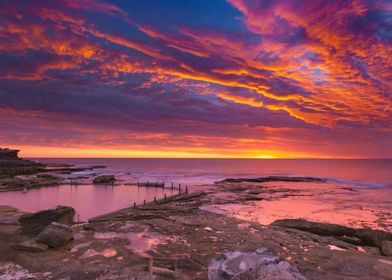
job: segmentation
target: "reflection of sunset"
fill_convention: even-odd
[[[391,157],[392,109],[391,94],[391,8],[388,1],[266,1],[228,0],[217,4],[219,9],[206,0],[203,5],[176,3],[171,4],[176,11],[160,16],[160,23],[150,16],[166,12],[163,2],[152,5],[136,2],[114,4],[109,1],[87,1],[82,5],[76,1],[39,2],[21,1],[6,1],[1,4],[0,53],[0,115],[1,145],[24,147],[24,156],[57,157],[246,157],[256,158],[329,157],[354,158]],[[190,14],[185,19],[178,14]]]

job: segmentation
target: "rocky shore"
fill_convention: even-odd
[[[78,178],[74,176],[70,177],[66,175],[76,172],[80,172],[88,170],[93,170],[99,168],[103,168],[105,167],[100,165],[92,166],[78,166],[63,164],[45,164],[29,160],[23,159],[18,156],[19,150],[5,149],[0,148],[0,192],[9,191],[24,191],[35,188],[54,186],[67,182],[67,183]]]
[[[255,221],[228,216],[224,212],[212,211],[213,206],[234,203],[250,203],[270,199],[272,195],[292,195],[292,190],[279,188],[274,189],[262,187],[268,177],[256,181],[242,180],[223,181],[205,191],[179,195],[141,206],[133,207],[91,219],[88,223],[68,225],[72,210],[67,210],[67,219],[61,218],[62,207],[34,214],[20,213],[16,208],[0,207],[0,275],[6,275],[4,279],[212,279],[326,279],[392,279],[392,232],[297,219],[278,220],[269,225],[263,225]],[[49,244],[47,237],[52,235],[62,242]],[[36,230],[23,230],[27,226]],[[27,249],[38,246],[42,249]],[[296,178],[297,183],[302,181]]]

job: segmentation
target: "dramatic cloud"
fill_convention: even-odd
[[[392,157],[392,6],[389,0],[357,0],[347,1],[307,0],[289,1],[249,0],[205,1],[194,3],[175,1],[169,4],[136,1],[116,3],[89,0],[33,1],[0,1],[0,144],[34,148],[53,147],[54,151],[67,148],[88,150],[111,149],[130,155],[129,151],[147,152],[148,156],[235,156],[289,156]]]

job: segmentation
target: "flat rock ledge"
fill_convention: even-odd
[[[295,177],[275,176],[267,176],[269,177],[249,178],[229,178],[215,183],[241,183],[245,182],[254,183],[275,182],[306,182],[323,183],[327,181],[324,179],[313,177]]]
[[[318,235],[327,236],[332,236],[336,238],[355,245],[364,245],[378,247],[382,251],[385,256],[392,256],[392,233],[379,230],[375,230],[367,228],[357,229],[335,224],[312,222],[302,219],[280,219],[282,220],[277,220],[270,225],[291,228],[313,233]]]

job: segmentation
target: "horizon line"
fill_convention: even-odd
[[[277,160],[282,159],[289,160],[287,159],[294,160],[299,160],[297,159],[306,160],[320,160],[318,159],[328,160],[326,159],[335,160],[339,159],[346,160],[392,160],[392,158],[378,158],[346,157],[22,157],[28,159],[242,159],[265,160]]]

